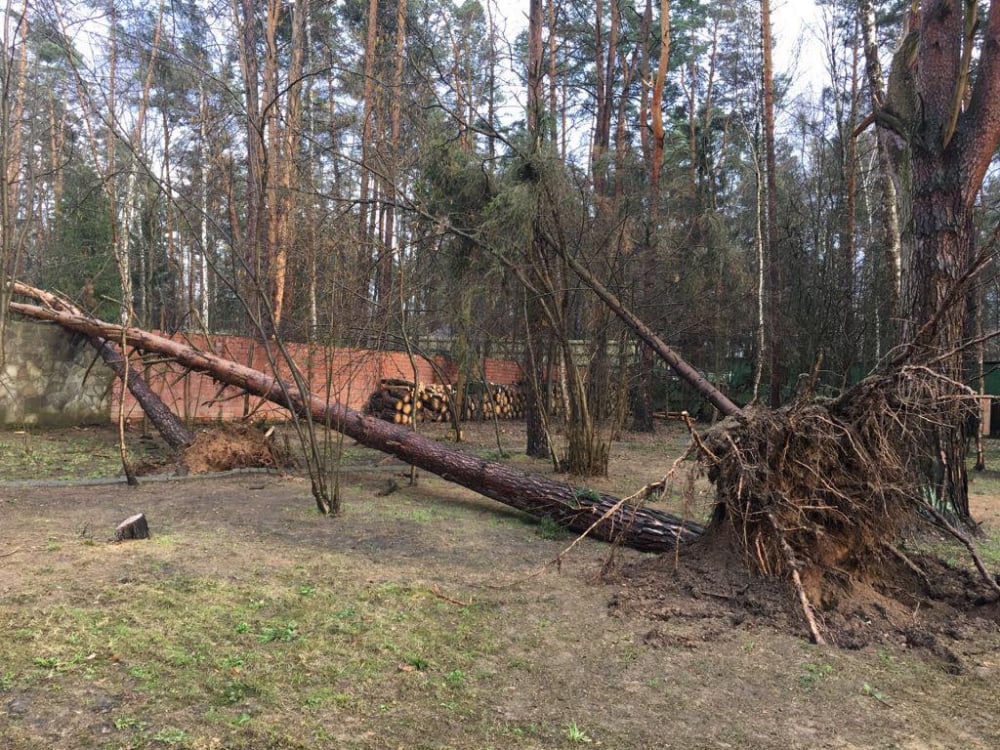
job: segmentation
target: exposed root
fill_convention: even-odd
[[[251,425],[230,424],[204,430],[198,433],[195,440],[183,453],[183,464],[191,474],[222,471],[238,468],[260,467],[279,469],[289,466],[289,457],[274,441],[270,432],[264,432]]]
[[[955,426],[955,415],[965,413],[971,393],[965,386],[922,365],[903,365],[889,373],[868,378],[835,400],[801,399],[779,410],[748,406],[738,419],[728,419],[699,436],[688,422],[694,446],[717,492],[711,528],[734,541],[748,566],[766,576],[788,577],[794,584],[813,640],[823,642],[815,610],[834,607],[848,589],[858,583],[876,583],[890,554],[926,581],[928,576],[893,545],[902,533],[934,522],[965,544],[984,581],[1000,595],[1000,585],[986,570],[971,541],[927,501],[929,467],[933,467],[939,439]]]
[[[791,547],[788,543],[782,530],[777,524],[772,514],[768,513],[767,516],[778,539],[785,561],[791,572],[791,577],[799,597],[800,603],[806,620],[808,624],[813,642],[818,645],[825,645],[825,640],[821,635],[812,604],[803,587],[800,572],[800,566]]]

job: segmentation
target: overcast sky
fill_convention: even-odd
[[[817,88],[822,85],[823,65],[822,47],[818,40],[822,26],[820,11],[813,0],[775,0],[772,4],[772,20],[776,45],[775,52],[775,65],[779,73],[795,72],[794,79],[802,83],[795,89],[800,93],[810,86]],[[527,24],[528,0],[496,0],[496,7],[508,20],[509,39]],[[801,41],[802,52],[798,53]]]

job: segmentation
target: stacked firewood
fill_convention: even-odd
[[[412,382],[395,379],[382,379],[379,388],[370,395],[367,407],[367,412],[383,420],[403,425],[410,424],[419,413],[421,405],[416,393],[423,388],[415,389]]]
[[[446,422],[452,420],[452,410],[454,402],[454,389],[449,385],[441,385],[432,384],[423,387],[419,393],[419,400],[421,407],[422,420],[434,422]]]
[[[470,384],[467,388],[462,407],[462,419],[468,421],[498,419],[519,419],[524,417],[525,397],[523,391],[517,386],[504,385],[493,383]]]
[[[437,422],[444,422],[452,420],[452,413],[459,401],[452,386],[415,384],[409,381],[394,379],[385,379],[380,382],[379,389],[373,392],[368,401],[367,412],[384,420],[399,424],[409,424],[414,420]],[[519,419],[524,417],[525,397],[520,387],[493,383],[468,384],[461,402],[460,420],[469,421],[496,419]]]

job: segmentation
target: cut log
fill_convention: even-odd
[[[700,525],[667,513],[621,503],[617,498],[518,470],[505,465],[456,450],[413,431],[383,421],[336,403],[329,403],[315,394],[299,392],[293,385],[246,366],[133,327],[124,329],[114,324],[58,310],[54,310],[11,301],[10,311],[34,319],[53,321],[72,331],[126,342],[135,348],[169,356],[188,369],[207,373],[222,383],[234,386],[303,415],[308,412],[314,421],[329,424],[360,444],[393,455],[399,459],[538,518],[548,518],[574,532],[588,531],[598,539],[617,541],[640,550],[662,552],[674,548],[678,542],[692,540],[704,531]]]
[[[128,518],[121,522],[116,528],[114,536],[114,540],[118,542],[130,540],[150,539],[150,533],[147,520],[143,513],[139,513]]]

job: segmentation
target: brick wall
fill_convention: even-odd
[[[290,343],[285,345],[313,393],[361,410],[381,378],[413,379],[413,368],[407,354],[400,352],[385,352]],[[209,376],[190,372],[172,363],[148,358],[145,371],[147,380],[169,408],[185,421],[232,421],[251,413],[253,418],[274,421],[287,419],[287,411],[258,397],[248,396],[236,387],[222,387]],[[269,374],[276,372],[262,342],[237,336],[178,334],[171,338]],[[431,359],[416,357],[418,383],[454,383],[457,372],[453,362],[446,358],[437,356]],[[521,370],[516,362],[486,358],[482,365],[488,381],[512,385],[520,379]],[[129,420],[139,421],[144,414],[128,393],[124,406]],[[288,379],[289,370],[272,344],[272,352],[279,377]],[[116,418],[121,393],[120,382],[116,381],[111,408],[112,419]]]

